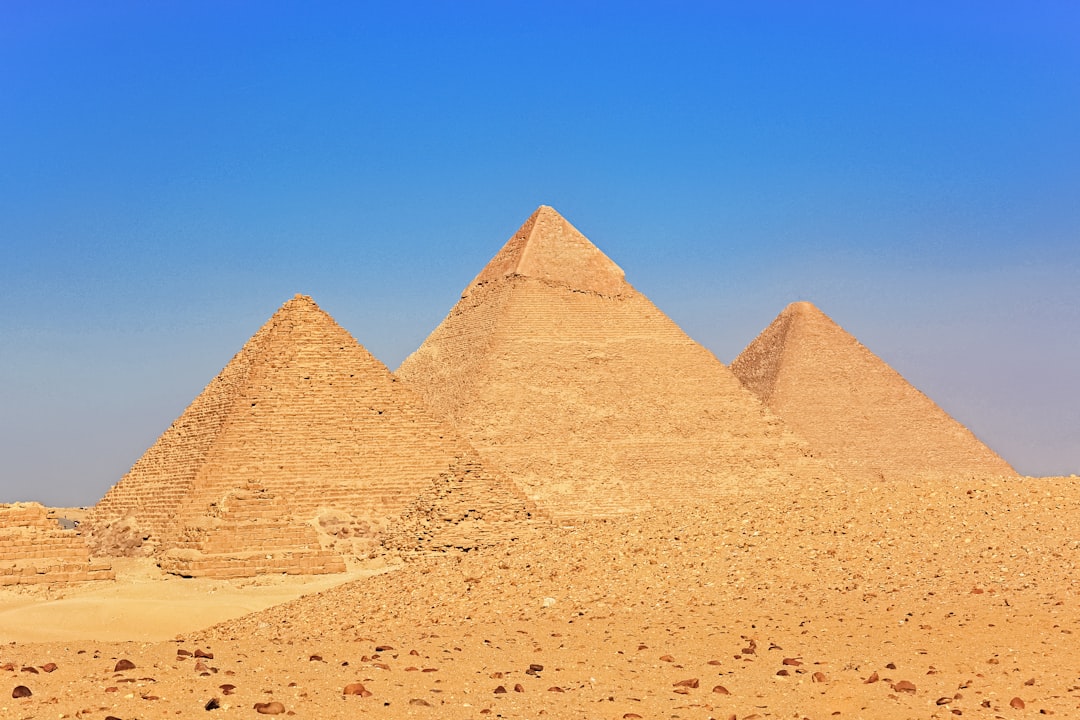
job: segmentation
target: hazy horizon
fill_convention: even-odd
[[[92,505],[115,483],[280,305],[297,292],[310,295],[391,370],[443,319],[469,281],[539,204],[552,205],[626,271],[628,281],[727,364],[791,301],[813,302],[1025,475],[1080,473],[1080,176],[1080,11],[1068,3],[804,4],[624,3],[498,4],[111,3],[107,6],[12,2],[0,13],[0,267],[0,501],[35,500],[55,505]]]

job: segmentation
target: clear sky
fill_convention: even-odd
[[[0,499],[91,505],[115,482],[280,305],[298,291],[310,295],[392,369],[441,321],[467,283],[540,203],[554,206],[625,270],[630,281],[726,364],[792,300],[811,300],[1027,475],[1080,473],[1080,7],[1074,2],[587,2],[68,2],[5,0],[0,15]]]

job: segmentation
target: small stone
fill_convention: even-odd
[[[712,690],[713,693],[724,695],[730,695],[730,692],[725,687],[721,685],[716,685]]]
[[[864,684],[870,684],[878,682],[880,678],[878,673],[875,670],[864,682]]]
[[[548,687],[548,691],[551,692],[563,693],[565,691],[560,687],[556,686]]]
[[[380,645],[375,648],[376,652],[380,653],[388,651],[394,650],[394,646],[384,645]]]
[[[58,667],[55,663],[49,662],[42,666],[41,665],[41,670],[47,673],[51,673],[55,671]]]
[[[894,670],[898,668],[897,667],[894,663],[891,662],[886,665],[887,670],[888,669]]]
[[[800,666],[803,664],[802,661],[796,658],[783,658],[782,664],[786,666]]]
[[[948,704],[952,702],[953,698],[945,696],[947,697],[941,697],[936,700],[936,705],[940,706]]]
[[[417,698],[409,699],[409,704],[412,705],[417,706],[432,707],[431,703],[424,699]]]
[[[253,708],[257,713],[267,715],[279,715],[285,713],[285,707],[281,702],[275,701],[267,703],[255,703]]]
[[[237,686],[230,684],[223,684],[218,687],[224,695],[229,695],[234,694]]]
[[[891,685],[892,689],[896,692],[916,693],[916,686],[909,681],[902,680]]]
[[[673,684],[676,687],[684,687],[691,688],[695,689],[699,687],[699,678],[691,678],[685,680],[679,681]]]
[[[211,652],[204,651],[200,649],[196,649],[194,652],[194,658],[214,659],[214,654]]]
[[[343,688],[343,695],[357,695],[361,697],[369,697],[373,694],[365,688],[361,683],[350,683]]]
[[[667,654],[662,656],[659,659],[664,662],[675,662],[675,658],[671,655]]]
[[[34,674],[39,674],[39,672],[36,668],[28,666],[26,667],[21,668],[21,672],[24,672]]]
[[[637,720],[642,718],[642,716],[638,714],[634,713],[626,713],[622,716],[624,720]]]
[[[519,683],[514,685],[514,692],[522,693],[525,692],[525,688]]]
[[[133,669],[136,667],[134,663],[129,660],[125,659],[121,659],[117,661],[114,667],[114,672],[121,672]]]
[[[1029,679],[1023,683],[1026,686],[1033,686],[1035,683],[1035,678],[1031,678]]]
[[[544,666],[540,664],[534,664],[530,664],[529,668],[527,672],[531,672],[535,673],[540,672],[544,670]]]
[[[209,711],[220,708],[220,704],[217,698],[211,698],[204,706],[204,710]]]
[[[309,656],[309,661],[314,662],[319,662],[323,661],[323,660],[322,656],[316,654]]]
[[[16,699],[33,696],[31,690],[27,687],[23,685],[19,685],[14,688],[12,692],[12,698]]]
[[[1024,709],[1026,705],[1022,699],[1018,697],[1013,697],[1009,704],[1012,708],[1017,709]]]
[[[723,663],[719,660],[711,660],[707,662],[708,665],[717,666],[721,665]]]
[[[779,676],[783,676],[785,677],[790,675],[789,671],[786,669],[782,669],[778,671],[777,671],[776,675]]]
[[[507,692],[506,688],[504,686],[500,685],[494,689],[494,693],[497,694],[503,694]]]
[[[193,654],[188,650],[181,648],[177,648],[177,657],[189,657]]]
[[[813,682],[827,682],[828,678],[823,672],[818,671],[813,673],[811,677]]]

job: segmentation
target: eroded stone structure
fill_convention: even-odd
[[[808,301],[789,305],[731,364],[732,371],[754,393],[841,472],[873,478],[892,478],[935,475],[1014,475],[1013,468],[888,365]]]
[[[459,302],[414,354],[395,372],[542,507],[558,518],[592,518],[717,496],[747,482],[780,481],[793,475],[825,472],[799,440],[708,351],[693,340],[625,280],[623,271],[551,207],[540,206],[464,291]]]
[[[11,585],[49,583],[63,583],[112,579],[116,576],[109,563],[101,561],[91,561],[86,543],[75,529],[61,529],[57,521],[49,517],[46,509],[37,503],[0,504],[0,586]]]
[[[309,533],[327,513],[363,535],[374,536],[473,451],[457,433],[438,419],[377,360],[308,297],[297,296],[283,305],[95,508],[86,521],[99,544],[109,545],[111,527],[133,527],[145,540],[143,551],[162,555],[165,568],[188,574],[234,576],[239,572],[325,572],[340,567],[340,560],[319,555]],[[518,510],[528,501],[518,492]],[[506,481],[493,475],[490,482],[505,485]],[[513,497],[513,488],[506,484],[505,497]],[[510,523],[497,526],[511,533]],[[283,534],[288,526],[297,533]]]

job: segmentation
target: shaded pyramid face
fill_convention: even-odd
[[[649,509],[655,505],[699,500],[732,491],[739,483],[765,481],[818,470],[803,446],[713,355],[695,342],[626,281],[620,269],[553,209],[541,206],[467,288],[455,308],[395,373],[543,508],[558,517],[594,517]]]
[[[456,433],[432,416],[422,403],[310,298],[299,295],[282,306],[95,508],[89,524],[98,528],[118,518],[130,517],[161,551],[177,546],[177,538],[240,489],[256,486],[286,505],[297,522],[310,522],[327,509],[344,516],[354,532],[373,535],[472,450]]]
[[[743,383],[841,472],[871,478],[893,478],[950,474],[1016,474],[1012,468],[971,433],[812,304],[799,301],[788,306],[734,361],[730,367]]]

